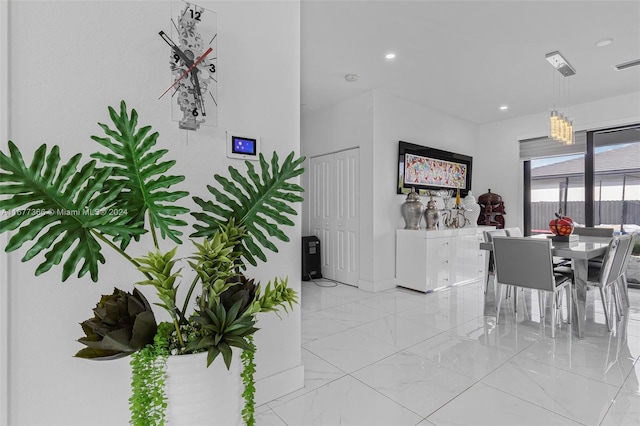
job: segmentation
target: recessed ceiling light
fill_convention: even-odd
[[[358,77],[358,75],[356,74],[348,74],[346,75],[345,76],[345,80],[348,82],[353,82],[357,81]]]
[[[502,105],[498,107],[500,108],[499,109],[503,111],[508,109],[509,107],[506,105]]]
[[[610,45],[613,41],[613,39],[611,38],[604,38],[599,40],[595,43],[596,48],[597,47],[604,47]]]
[[[396,54],[391,52],[387,54],[386,53],[385,58],[390,60],[392,59],[395,59],[396,55]]]

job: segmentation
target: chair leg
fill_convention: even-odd
[[[567,302],[567,323],[570,324],[572,323],[573,303],[573,296],[572,298],[573,293],[572,290],[573,284],[572,282],[568,282],[566,286]]]
[[[611,286],[612,289],[615,306],[616,309],[617,321],[620,321],[624,314],[622,310],[622,298],[620,290],[618,286],[619,282],[620,282],[620,278],[614,282]]]
[[[556,299],[557,322],[558,320],[560,322],[562,318],[561,313],[563,301],[563,296],[562,291],[558,291],[557,288],[553,295]]]
[[[495,285],[496,289],[495,297],[496,303],[496,324],[500,323],[499,322],[500,311],[502,299],[502,285],[498,282],[496,281]]]
[[[622,288],[622,293],[624,296],[625,301],[627,307],[630,307],[630,304],[628,292],[628,284],[626,271],[624,271],[622,275],[622,278],[620,284]]]
[[[540,313],[540,317],[542,320],[545,316],[546,296],[546,292],[541,290],[538,290],[538,296]]]
[[[510,286],[512,287],[513,294],[514,312],[515,313],[517,313],[517,300],[518,288],[514,286]]]
[[[600,293],[605,317],[605,319],[608,331],[611,333],[612,329],[609,316],[609,311],[607,307],[607,300],[605,294],[605,289],[601,286],[599,286]]]
[[[557,300],[555,292],[552,296],[551,317],[551,335],[554,340],[555,338],[555,328],[556,324],[557,306]]]

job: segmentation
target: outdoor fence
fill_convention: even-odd
[[[621,223],[640,225],[640,200],[626,200],[624,201],[607,201],[595,202],[594,220],[596,224],[607,224],[620,225]],[[531,202],[531,228],[534,230],[544,230],[548,229],[549,221],[554,218],[561,204],[557,202]],[[580,224],[585,224],[584,206],[584,202],[580,201],[566,202],[566,212],[563,208],[563,213],[567,216],[571,217],[574,221]]]

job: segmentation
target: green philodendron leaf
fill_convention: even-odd
[[[27,166],[19,149],[13,142],[9,141],[9,155],[0,151],[0,169],[3,173],[0,182],[0,195],[8,196],[0,201],[0,210],[4,210],[6,218],[0,221],[0,232],[15,231],[7,246],[5,251],[15,251],[30,241],[35,241],[21,260],[26,261],[43,252],[46,260],[36,268],[36,276],[63,262],[63,282],[79,268],[78,278],[89,272],[93,281],[98,281],[98,265],[105,262],[95,231],[113,237],[129,230],[121,216],[113,212],[115,201],[124,187],[123,183],[105,185],[112,172],[110,168],[97,168],[95,160],[80,166],[81,155],[74,156],[65,164],[60,163],[59,146],[53,146],[49,152],[46,145],[42,145],[35,151],[31,164]],[[145,230],[131,230],[137,236]]]
[[[172,203],[188,195],[187,191],[168,191],[170,187],[185,180],[184,176],[165,175],[174,165],[176,161],[157,162],[169,151],[165,150],[152,151],[158,137],[158,132],[150,133],[151,126],[137,127],[138,115],[135,109],[128,113],[126,105],[122,100],[119,113],[113,108],[109,106],[109,113],[115,129],[100,123],[107,137],[92,136],[93,140],[110,150],[110,153],[96,153],[91,156],[110,166],[113,171],[106,185],[125,185],[120,195],[118,206],[126,216],[127,223],[133,229],[144,229],[147,211],[153,225],[159,229],[162,237],[167,237],[180,245],[182,232],[176,228],[187,224],[176,216],[187,213],[189,209]],[[126,248],[132,237],[138,240],[138,234],[124,232],[116,237],[115,241],[121,241],[122,248]]]
[[[294,152],[290,153],[280,166],[277,154],[273,153],[270,166],[260,153],[260,176],[256,171],[255,166],[249,161],[245,162],[247,169],[246,176],[230,165],[229,172],[232,180],[215,174],[214,179],[221,185],[221,189],[210,186],[206,187],[214,197],[214,201],[207,201],[197,197],[192,198],[202,209],[203,213],[191,213],[198,220],[204,224],[194,224],[196,232],[191,235],[197,237],[212,237],[220,226],[233,220],[238,227],[244,227],[248,234],[241,240],[244,247],[243,256],[247,262],[256,265],[256,258],[267,261],[262,248],[277,252],[273,239],[288,242],[290,238],[279,228],[294,225],[289,216],[296,215],[296,211],[288,205],[294,202],[300,202],[304,199],[298,194],[304,192],[303,188],[288,181],[305,172],[301,165],[306,158],[301,157],[294,160]]]

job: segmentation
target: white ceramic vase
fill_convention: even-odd
[[[481,207],[477,202],[471,191],[469,191],[467,196],[464,199],[464,206],[466,213],[465,214],[470,223],[470,226],[477,227],[477,222],[481,211]]]
[[[240,350],[234,349],[230,371],[226,368],[221,355],[207,368],[206,363],[207,353],[176,356],[168,356],[166,364],[166,371],[165,390],[167,401],[165,424],[174,426],[201,425],[243,425],[242,414],[244,400],[242,395],[244,388],[241,376],[242,366]]]

